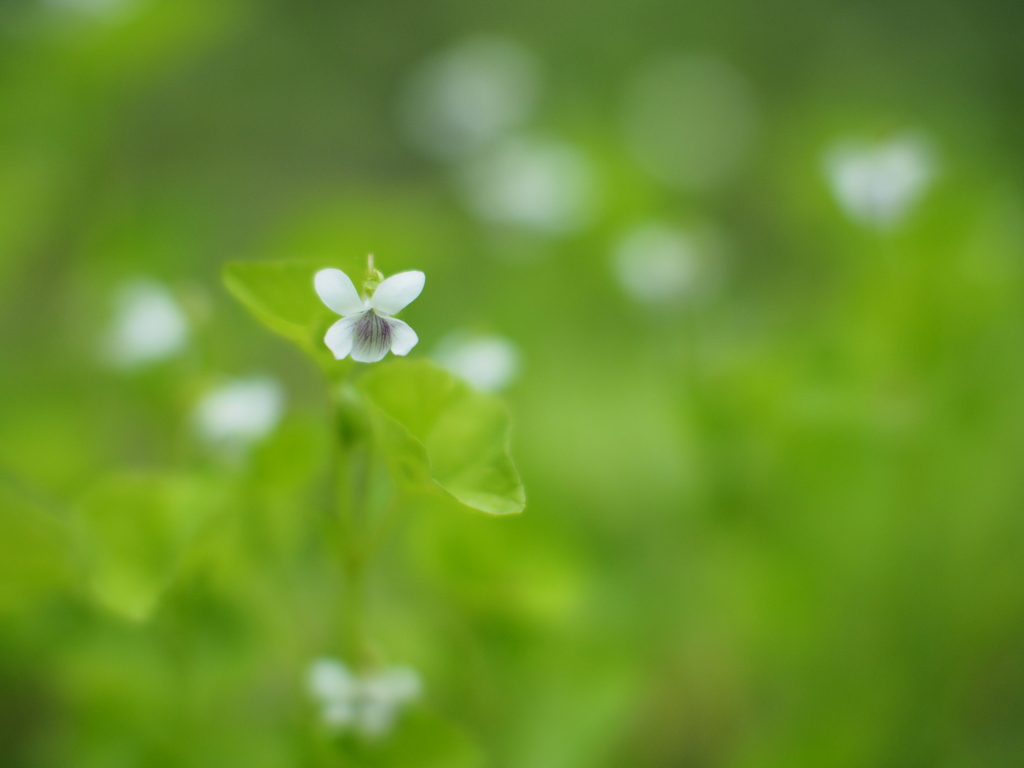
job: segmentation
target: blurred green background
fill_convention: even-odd
[[[1024,12],[1013,2],[602,1],[0,0],[0,763],[4,766],[326,766],[354,764],[494,768],[936,766],[1024,766],[1024,327],[1020,301],[1024,252]],[[372,250],[382,271],[424,270],[426,291],[403,315],[421,337],[411,357],[435,358],[510,402],[514,454],[529,495],[524,514],[500,519],[463,511],[412,509],[393,530],[370,574],[369,625],[387,660],[417,669],[430,720],[394,750],[347,758],[324,733],[303,681],[311,659],[338,654],[342,573],[323,541],[317,494],[331,432],[318,368],[254,321],[220,285],[226,260],[301,258],[348,264]],[[159,603],[128,618],[95,601],[84,583],[75,517],[111,500],[110,479],[202,477],[168,493],[157,561],[177,563]],[[270,382],[263,427],[219,436],[196,409],[216,386],[236,380]],[[199,532],[187,520],[230,490],[235,502]],[[482,359],[465,340],[491,340]]]

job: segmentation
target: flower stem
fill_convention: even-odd
[[[339,550],[345,577],[344,604],[342,614],[342,643],[344,654],[357,669],[372,665],[374,655],[366,627],[366,576],[369,552],[364,547],[366,532],[374,448],[371,434],[365,420],[366,414],[352,388],[340,388],[333,399],[334,421],[334,443],[330,484],[331,509],[339,537]]]

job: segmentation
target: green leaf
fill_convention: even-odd
[[[409,488],[439,487],[463,505],[491,514],[519,513],[525,507],[525,493],[518,473],[509,454],[510,419],[503,403],[497,398],[477,392],[445,371],[426,361],[395,360],[377,366],[360,381],[360,389],[371,404],[380,441],[399,483]]]
[[[119,474],[103,479],[80,500],[76,522],[77,537],[87,568],[90,589],[99,602],[124,617],[136,620],[147,618],[163,593],[172,583],[203,527],[223,505],[226,496],[220,485],[197,477],[150,474]]]
[[[70,589],[77,574],[73,550],[65,521],[0,483],[0,613],[27,607],[53,593]]]
[[[247,309],[269,329],[299,345],[303,350],[322,363],[334,362],[323,341],[327,328],[339,318],[322,304],[314,289],[313,280],[317,271],[332,264],[309,261],[267,261],[263,262],[232,262],[225,265],[222,275],[226,287]],[[345,270],[351,275],[359,275],[350,264]]]

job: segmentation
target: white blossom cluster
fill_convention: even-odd
[[[115,367],[126,369],[138,368],[173,357],[186,347],[189,337],[189,327],[186,313],[169,288],[157,280],[141,277],[126,281],[117,289],[114,298],[114,316],[103,343],[103,356]]]
[[[827,151],[824,161],[825,173],[835,198],[848,216],[859,223],[882,230],[891,228],[902,221],[925,192],[936,173],[936,163],[931,145],[922,136],[915,134],[904,134],[876,143],[846,140],[837,143]]]
[[[319,706],[321,720],[326,727],[339,732],[352,731],[371,738],[380,738],[390,732],[403,708],[420,696],[422,687],[419,675],[410,667],[394,666],[359,674],[354,672],[340,660],[324,657],[313,661],[308,670],[307,677],[308,693]]]

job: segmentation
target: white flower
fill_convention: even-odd
[[[919,136],[908,134],[873,145],[849,141],[838,144],[827,152],[823,165],[834,195],[847,214],[856,221],[881,229],[890,227],[898,223],[921,196],[934,176],[935,166],[933,154],[927,142]]]
[[[315,276],[314,283],[316,292],[327,307],[343,317],[326,332],[325,343],[338,361],[351,354],[353,360],[368,363],[380,361],[389,351],[404,357],[418,342],[418,336],[407,324],[392,317],[419,296],[425,283],[425,275],[419,271],[408,271],[391,276],[379,284],[371,297],[364,301],[358,293],[350,278],[341,270],[330,268],[319,271]]]
[[[667,303],[686,294],[693,288],[698,270],[697,248],[689,234],[674,227],[659,223],[647,223],[627,232],[617,244],[614,254],[614,267],[621,286],[626,293],[640,302],[654,304]]]
[[[115,298],[115,318],[106,340],[106,355],[115,366],[126,368],[136,367],[168,358],[179,351],[185,346],[188,336],[188,326],[185,314],[171,293],[163,284],[150,279],[140,278],[124,284],[118,291]]]
[[[369,737],[381,737],[391,730],[402,707],[419,697],[422,683],[415,671],[407,667],[391,667],[357,676],[344,664],[336,659],[320,658],[311,663],[307,677],[307,684],[310,695],[320,705],[322,721],[331,729],[340,731],[354,729]]]
[[[460,332],[444,338],[433,355],[440,365],[478,389],[487,392],[497,392],[508,386],[517,375],[519,367],[519,353],[517,348],[509,339],[494,335],[469,336]]]
[[[462,179],[469,208],[482,219],[496,223],[517,225],[544,233],[555,234],[574,232],[586,226],[593,218],[597,195],[595,173],[587,156],[573,145],[558,141],[515,138],[507,140],[472,162],[463,170]]]
[[[428,153],[442,159],[453,159],[471,154],[523,123],[533,110],[539,89],[539,65],[533,53],[514,42],[500,38],[473,38],[427,62],[414,75],[400,104],[403,121],[411,140]]]
[[[277,425],[281,417],[284,405],[284,394],[280,385],[270,378],[252,378],[231,381],[207,393],[198,403],[195,413],[195,423],[202,435],[211,443],[245,445],[256,441],[270,433]]]

